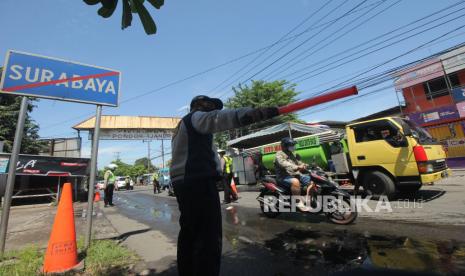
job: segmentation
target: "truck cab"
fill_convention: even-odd
[[[354,179],[368,194],[393,196],[398,191],[405,192],[418,190],[424,183],[432,183],[450,175],[445,159],[446,155],[442,145],[438,143],[423,129],[406,119],[394,117],[386,117],[378,119],[349,124],[346,128],[348,151],[351,171]]]

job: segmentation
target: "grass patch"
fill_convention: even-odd
[[[42,265],[43,259],[43,253],[40,249],[35,246],[30,246],[18,251],[7,252],[4,256],[5,261],[0,267],[0,275],[26,275],[24,276],[32,275],[30,276],[36,275]]]
[[[113,240],[99,240],[93,242],[87,253],[79,256],[86,256],[85,263],[85,271],[76,273],[66,273],[65,275],[128,275],[128,266],[136,262],[137,258],[133,252],[126,248],[119,245]],[[38,275],[40,269],[43,264],[44,252],[35,246],[30,246],[21,250],[7,252],[4,256],[4,260],[0,267],[0,275],[25,276],[34,275]],[[83,239],[78,239],[77,243],[79,249],[83,250],[84,244]]]
[[[86,265],[86,273],[89,273],[91,275],[108,275],[112,273],[121,273],[122,275],[126,274],[127,268],[130,264],[134,263],[137,259],[135,254],[133,252],[126,248],[117,244],[114,240],[101,240],[99,241],[94,241],[91,246],[87,252],[85,267]]]

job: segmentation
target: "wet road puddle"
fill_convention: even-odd
[[[133,200],[129,200],[121,195],[117,195],[116,199],[121,212],[127,214],[130,218],[138,220],[156,222],[166,222],[170,223],[177,220],[177,216],[173,214],[173,205],[166,203],[157,201],[154,197],[139,198],[140,202]]]
[[[345,271],[360,268],[370,270],[384,269],[455,275],[465,275],[465,244],[452,241],[436,241],[418,240],[405,237],[375,236],[365,235],[343,231],[322,232],[303,229],[291,229],[277,235],[273,238],[265,241],[264,246],[274,254],[289,258],[297,265],[302,265],[306,267],[324,267],[329,272]]]

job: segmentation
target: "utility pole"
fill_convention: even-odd
[[[120,153],[122,152],[115,152],[115,154],[116,160],[120,160]]]
[[[148,150],[147,159],[148,157],[147,162],[147,168],[148,172],[150,172],[151,166],[151,150],[150,146],[151,140],[143,140],[144,144],[146,141],[148,144]]]
[[[164,155],[164,141],[162,138],[161,142],[161,146],[162,162],[162,168],[166,167],[165,166]]]

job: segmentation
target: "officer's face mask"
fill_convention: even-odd
[[[290,152],[294,152],[295,150],[295,146],[289,146],[288,149]]]

